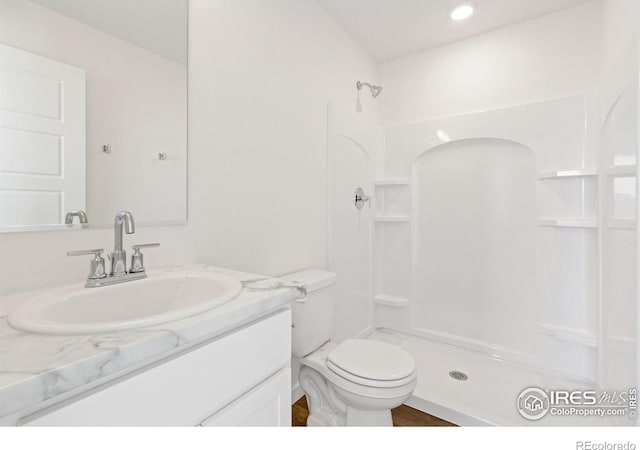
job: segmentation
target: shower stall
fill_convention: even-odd
[[[336,339],[357,335],[398,344],[415,356],[419,383],[409,405],[462,425],[632,425],[633,415],[607,417],[555,416],[532,422],[517,414],[517,396],[526,388],[627,392],[637,386],[636,355],[638,267],[637,254],[638,55],[640,51],[636,8],[625,2],[601,1],[601,65],[596,86],[586,92],[379,127],[369,127],[359,113],[330,106],[328,115],[329,221],[329,268],[339,273],[338,296]],[[353,194],[358,187],[370,196],[370,205],[355,209]],[[625,14],[636,18],[624,24]]]

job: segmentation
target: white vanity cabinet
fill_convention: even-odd
[[[290,310],[285,310],[185,352],[124,377],[55,405],[21,418],[17,425],[37,426],[290,426],[290,369],[291,321]]]
[[[210,427],[219,426],[291,426],[291,368],[286,368],[261,384],[227,407],[201,423],[202,426]]]

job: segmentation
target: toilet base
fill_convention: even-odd
[[[346,391],[330,382],[318,371],[310,367],[303,365],[300,370],[299,376],[300,384],[306,395],[310,413],[307,420],[307,426],[393,426],[390,407],[400,406],[410,395],[392,399],[384,399],[384,404],[379,403],[381,399],[372,399],[356,398],[356,394]],[[365,409],[357,406],[364,405],[370,402],[378,406]]]
[[[347,407],[347,412],[346,417],[337,418],[337,417],[316,412],[309,414],[306,425],[311,427],[314,426],[348,426],[352,427],[365,426],[385,427],[389,426],[393,426],[391,410],[379,411],[374,411],[360,410],[351,407]]]
[[[347,426],[379,426],[384,427],[389,426],[393,426],[391,411],[389,409],[380,411],[362,410],[351,407],[347,407]]]
[[[323,376],[318,372],[306,366],[301,366],[299,374],[299,378],[300,384],[306,396],[309,409],[309,415],[307,419],[307,426],[347,426],[347,409],[345,404],[335,396],[335,393],[330,390],[329,384]]]

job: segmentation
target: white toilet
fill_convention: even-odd
[[[359,339],[349,339],[339,344],[330,341],[334,315],[336,273],[320,270],[306,270],[285,276],[284,279],[304,283],[308,292],[305,298],[295,302],[293,306],[292,354],[300,363],[299,381],[308,401],[310,413],[306,424],[310,426],[392,426],[391,409],[400,405],[409,398],[416,386],[415,362],[407,352],[395,346],[381,342]]]

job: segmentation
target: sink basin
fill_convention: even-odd
[[[114,332],[151,326],[192,316],[217,307],[233,299],[242,289],[241,282],[227,275],[215,273],[163,273],[140,280],[103,287],[89,289],[76,287],[56,289],[36,297],[19,305],[8,314],[8,321],[12,327],[25,331],[43,334],[67,335],[72,334],[90,334]]]

